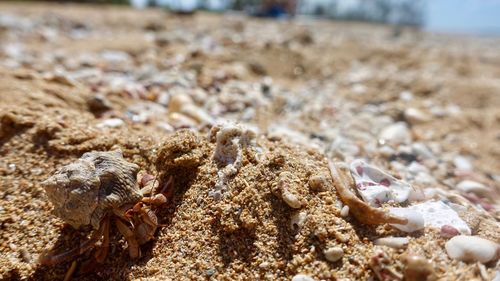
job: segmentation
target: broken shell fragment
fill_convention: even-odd
[[[391,208],[390,211],[393,214],[407,219],[407,223],[403,225],[401,224],[390,224],[394,227],[402,231],[411,233],[420,230],[424,228],[425,224],[424,217],[418,212],[414,210],[407,208]]]
[[[400,203],[407,201],[410,195],[411,187],[408,183],[398,180],[374,166],[368,164],[359,159],[352,162],[350,166],[352,174],[356,183],[356,187],[364,201],[368,202],[371,206],[380,206],[380,204],[390,201],[394,201]]]

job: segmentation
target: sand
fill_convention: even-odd
[[[387,225],[369,226],[340,215],[341,206],[328,167],[328,160],[350,160],[355,153],[339,154],[328,148],[340,133],[368,130],[355,116],[364,114],[367,105],[380,106],[379,113],[409,124],[412,140],[439,147],[434,150],[439,163],[451,163],[453,155],[467,156],[474,168],[464,176],[447,166],[442,172],[436,164],[429,164],[435,187],[448,191],[461,178],[474,178],[492,189],[491,196],[481,199],[494,207],[483,212],[469,205],[459,214],[476,235],[500,243],[498,206],[500,166],[500,94],[500,59],[495,51],[497,39],[436,35],[406,29],[401,37],[394,37],[389,27],[307,20],[281,22],[215,14],[198,13],[193,16],[178,16],[159,10],[135,11],[125,7],[25,4],[2,4],[0,12],[33,21],[39,29],[9,26],[0,30],[0,46],[23,43],[23,55],[0,54],[0,83],[0,280],[62,280],[72,261],[50,267],[37,264],[38,257],[49,250],[60,252],[77,246],[89,236],[91,229],[73,229],[51,213],[51,206],[40,183],[62,166],[78,158],[85,152],[121,149],[126,159],[164,182],[173,175],[174,192],[168,203],[155,210],[161,226],[152,241],[142,247],[142,258],[133,261],[128,255],[126,242],[113,225],[109,258],[85,274],[77,271],[92,258],[92,251],[77,258],[76,280],[289,280],[297,274],[305,274],[317,280],[379,280],[374,271],[373,257],[381,250],[387,257],[387,267],[398,274],[383,280],[401,280],[405,267],[405,254],[419,255],[429,261],[438,280],[490,280],[495,274],[495,260],[487,264],[458,262],[449,258],[444,247],[445,239],[432,227],[409,235]],[[143,102],[158,101],[163,91],[186,92],[195,105],[216,118],[240,121],[257,127],[254,149],[243,148],[242,164],[227,182],[219,200],[210,195],[217,183],[221,164],[214,160],[216,141],[210,134],[211,126],[190,120],[196,126],[175,126],[167,105],[142,123],[126,118],[131,106]],[[168,86],[141,81],[145,89],[123,88],[85,78],[66,79],[84,68],[102,70],[101,79],[118,75],[137,78],[139,68],[147,75],[150,66],[156,67],[151,72],[167,71],[166,79],[175,78]],[[358,139],[359,154],[401,178],[390,161],[405,157],[400,153],[388,159],[377,149]],[[401,249],[373,245],[374,239],[387,236],[410,237],[409,245]],[[100,112],[87,102],[99,93],[105,93],[113,109]],[[280,185],[287,180],[292,194],[301,200],[300,208],[292,208],[282,197]],[[408,120],[403,111],[410,106],[423,109],[428,120]],[[105,60],[97,55],[106,50],[125,52],[131,58]],[[343,249],[343,257],[334,263],[326,259],[324,252],[334,247]],[[98,125],[110,117],[125,120],[124,125],[109,127]],[[285,124],[299,134],[280,135],[276,128]],[[412,92],[411,102],[400,98],[403,91]],[[174,129],[159,129],[160,122],[170,122]],[[96,56],[83,64],[82,53]],[[429,187],[417,181],[411,183],[417,188]],[[76,29],[85,32],[80,39],[74,33]],[[64,69],[63,74],[54,76],[58,67]],[[187,84],[180,90],[173,85]]]

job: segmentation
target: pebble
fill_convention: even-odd
[[[375,246],[376,245],[381,245],[389,247],[398,249],[406,247],[410,240],[406,237],[382,237],[384,238],[379,238],[374,241]]]
[[[456,187],[459,191],[466,193],[470,192],[480,196],[487,197],[492,191],[487,187],[480,183],[474,181],[468,180],[464,180],[459,183]]]
[[[445,238],[450,238],[459,235],[460,233],[455,227],[448,225],[443,225],[440,230],[440,235]]]
[[[312,190],[317,191],[323,191],[325,190],[327,185],[328,185],[326,176],[321,174],[318,174],[311,176],[308,181],[309,186]]]
[[[286,204],[292,208],[296,208],[296,209],[301,207],[301,204],[298,198],[293,194],[286,190],[284,190],[281,195],[282,199],[284,200]]]
[[[458,155],[460,156],[456,156],[453,160],[453,163],[458,170],[465,171],[471,171],[473,167],[469,160],[466,157]]]
[[[315,281],[315,279],[307,275],[303,274],[298,274],[294,276],[291,280],[292,281]]]
[[[408,219],[408,223],[406,225],[398,224],[390,224],[394,227],[402,231],[410,233],[413,232],[423,229],[425,225],[424,217],[418,212],[414,210],[407,208],[391,208],[389,213]]]
[[[118,118],[109,118],[111,119],[107,119],[101,122],[96,125],[97,128],[114,128],[119,127],[125,124],[123,120]]]
[[[493,260],[498,258],[500,253],[500,249],[498,244],[489,240],[475,236],[459,235],[461,236],[456,236],[451,239],[445,244],[445,248],[449,256],[453,259],[462,261],[467,262],[477,262],[486,263]]]
[[[435,270],[431,262],[424,257],[411,254],[403,257],[403,260],[405,264],[405,268],[403,273],[405,281],[433,281],[438,279],[436,275]]]
[[[430,120],[430,116],[425,113],[422,111],[416,108],[407,108],[404,112],[404,116],[407,121],[411,124],[419,124],[427,122]]]
[[[326,259],[331,262],[335,262],[339,260],[343,257],[344,253],[343,249],[339,247],[332,247],[327,249],[323,252],[324,254]]]
[[[425,145],[421,143],[413,143],[411,147],[413,153],[418,157],[424,159],[430,159],[434,158],[434,156],[430,149]]]
[[[379,138],[383,144],[387,142],[393,144],[409,143],[411,140],[411,136],[410,132],[408,128],[404,122],[398,122],[396,123],[391,125],[383,129],[379,135]]]

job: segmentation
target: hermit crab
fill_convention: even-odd
[[[110,152],[87,152],[78,160],[63,167],[52,176],[42,183],[48,197],[54,207],[54,214],[76,229],[90,224],[94,230],[90,239],[82,243],[80,247],[56,254],[50,253],[41,256],[40,263],[47,265],[54,265],[72,259],[92,249],[96,249],[94,256],[97,262],[103,262],[107,255],[109,247],[109,240],[110,222],[114,222],[117,228],[127,241],[130,258],[137,258],[141,256],[140,245],[152,240],[159,223],[152,208],[165,203],[172,192],[172,177],[159,190],[155,190],[159,185],[152,175],[144,175],[141,179],[137,179],[139,167],[135,164],[124,161],[121,151],[112,151]],[[100,246],[96,244],[102,239]]]

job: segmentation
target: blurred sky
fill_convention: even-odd
[[[500,35],[500,0],[425,0],[425,29],[432,31],[445,32],[468,33],[496,35]],[[177,10],[190,10],[203,1],[195,0],[156,0],[158,4],[165,5]],[[337,4],[337,10],[348,10],[354,7],[361,5],[362,0],[336,0]],[[204,0],[205,3],[214,10],[224,9],[225,6],[232,2],[231,0]],[[328,5],[333,0],[298,0],[299,3],[310,5]],[[147,0],[129,0],[137,6],[147,3]],[[389,0],[397,3],[399,0]]]
[[[426,29],[434,31],[454,32],[467,33],[492,34],[500,35],[500,0],[428,0],[426,6]]]

